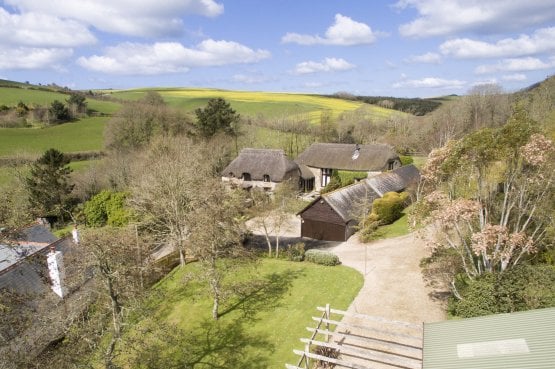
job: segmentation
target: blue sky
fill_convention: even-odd
[[[484,83],[496,83],[508,91],[513,91],[544,79],[555,72],[555,0],[397,0],[391,1],[345,0],[0,0],[0,78],[46,84],[52,83],[77,89],[150,87],[155,86],[207,87],[244,90],[322,93],[348,92],[360,95],[382,95],[404,97],[424,97],[465,93],[475,86]]]

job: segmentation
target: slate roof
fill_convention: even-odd
[[[242,150],[236,158],[221,172],[222,176],[229,177],[231,172],[235,178],[239,178],[245,173],[249,173],[252,180],[258,180],[262,181],[264,175],[269,175],[272,182],[280,182],[287,178],[287,175],[292,172],[296,172],[300,177],[300,170],[297,164],[288,158],[285,154],[283,150],[275,149],[257,149],[247,148]]]
[[[379,196],[383,196],[387,192],[398,192],[403,190],[413,184],[418,182],[420,178],[420,171],[412,164],[410,165],[403,166],[389,172],[385,172],[367,179],[365,180],[368,184]]]
[[[299,164],[303,164],[310,167],[357,171],[381,171],[387,169],[388,162],[400,158],[391,146],[384,144],[375,144],[361,145],[347,144],[325,143],[314,143],[294,160]],[[353,153],[358,146],[359,152],[357,159],[353,159]]]
[[[325,200],[343,220],[347,223],[357,218],[357,213],[363,210],[358,208],[366,198],[370,205],[377,198],[381,197],[387,192],[400,192],[419,180],[420,176],[419,170],[414,165],[408,165],[389,172],[382,173],[349,186],[338,189],[332,192],[323,194],[312,202],[296,215],[302,214],[306,209],[310,208],[313,204],[321,199]]]
[[[381,196],[371,188],[365,180],[357,183],[337,190],[326,194],[323,194],[322,197],[335,211],[346,223],[357,218],[357,211],[361,211],[363,209],[357,209],[357,206],[362,204],[365,198],[371,206],[372,201]]]
[[[18,231],[19,239],[14,241],[9,244],[0,244],[0,289],[8,289],[21,294],[37,293],[42,293],[49,290],[47,275],[46,254],[52,245],[63,252],[68,251],[71,241],[65,239],[61,240],[54,236],[47,227],[39,224],[32,224]]]

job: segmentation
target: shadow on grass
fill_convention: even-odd
[[[283,296],[290,288],[294,280],[304,275],[304,272],[300,270],[293,270],[289,269],[282,272],[276,273],[272,273],[260,279],[239,283],[232,287],[234,298],[224,307],[219,316],[223,316],[237,310],[241,310],[243,317],[251,320],[256,319],[257,312],[262,311],[272,310],[279,306]]]
[[[177,326],[153,321],[148,327],[144,327],[125,343],[126,349],[122,356],[127,357],[126,364],[133,368],[168,368],[201,369],[207,368],[220,369],[233,369],[237,368],[250,369],[262,369],[268,367],[268,357],[274,350],[274,345],[261,335],[246,332],[241,321],[237,320],[226,322],[206,319],[188,331]]]

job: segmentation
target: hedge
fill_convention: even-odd
[[[305,252],[304,258],[305,260],[316,264],[330,266],[334,266],[340,264],[338,256],[329,252],[316,249],[312,249]]]

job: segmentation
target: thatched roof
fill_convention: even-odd
[[[404,190],[412,184],[418,182],[420,178],[420,172],[412,163],[411,165],[403,166],[388,172],[383,173],[366,179],[366,181],[373,190],[381,196],[382,196],[387,192],[396,192]]]
[[[257,149],[247,148],[242,150],[239,154],[222,172],[222,176],[230,177],[230,173],[233,177],[240,178],[243,173],[249,173],[252,180],[258,180],[262,181],[264,175],[269,175],[272,182],[280,182],[287,178],[290,173],[295,172],[297,176],[300,176],[300,170],[297,164],[291,160],[287,158],[283,150],[273,149]]]
[[[391,146],[384,144],[374,144],[362,145],[346,144],[324,143],[315,143],[297,157],[295,161],[299,164],[303,164],[311,167],[322,168],[329,168],[342,170],[361,171],[380,171],[386,169],[389,162],[399,158],[395,151]],[[358,157],[353,156],[354,152],[358,146]]]

